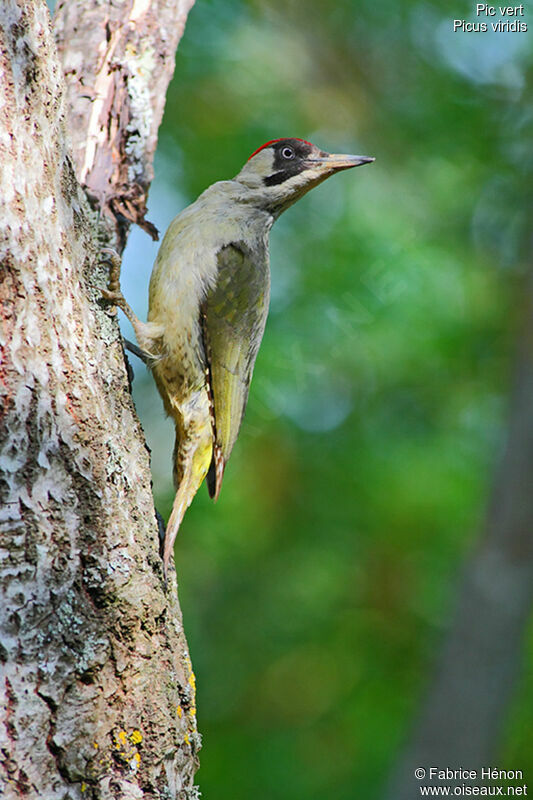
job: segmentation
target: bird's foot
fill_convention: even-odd
[[[124,306],[126,305],[126,301],[121,292],[115,292],[105,289],[101,289],[101,294],[103,298],[111,303],[115,308],[112,308],[110,313],[116,314],[116,307],[118,307],[125,311]]]
[[[108,264],[110,268],[109,275],[108,289],[112,293],[120,293],[120,280],[121,264],[122,260],[120,255],[114,249],[105,247],[107,248],[102,248],[102,263]]]
[[[113,304],[113,306],[121,308],[126,314],[129,307],[121,291],[120,286],[121,257],[113,248],[102,248],[102,263],[108,264],[110,268],[108,285],[107,289],[101,289],[101,293],[103,298]],[[114,308],[111,313],[116,314],[116,308]]]
[[[100,290],[103,298],[122,310],[130,321],[138,338],[143,325],[133,311],[122,294],[120,284],[121,258],[117,252],[110,248],[102,248],[102,263],[107,263],[110,267],[108,288]]]

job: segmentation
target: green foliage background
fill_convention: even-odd
[[[453,34],[452,17],[472,19],[473,4],[428,2],[284,0],[197,0],[178,53],[176,74],[168,98],[149,216],[160,228],[210,183],[233,176],[256,146],[271,138],[298,135],[327,149],[377,156],[376,164],[338,175],[311,193],[277,222],[272,235],[272,306],[240,438],[227,469],[223,493],[215,508],[202,489],[187,515],[176,545],[180,596],[198,682],[199,726],[205,737],[198,780],[206,798],[240,800],[378,798],[424,693],[452,607],[462,562],[481,531],[494,465],[503,443],[512,363],[531,248],[532,154],[532,34]],[[173,435],[152,382],[136,362],[135,396],[153,453],[155,488],[160,512],[168,513],[172,500],[170,455]],[[528,768],[533,730],[533,683],[529,656],[507,726],[498,767]],[[147,283],[156,248],[138,231],[130,242],[124,268],[124,287],[140,314],[145,314]]]

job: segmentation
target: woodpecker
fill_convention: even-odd
[[[269,141],[253,152],[234,179],[214,183],[172,221],[159,249],[150,280],[148,322],[139,321],[120,292],[120,260],[112,257],[109,290],[103,290],[103,296],[124,311],[132,323],[140,349],[151,369],[168,415],[174,420],[176,432],[173,472],[176,494],[164,538],[163,560],[166,573],[179,527],[186,510],[205,478],[211,498],[218,499],[225,467],[237,437],[245,409],[254,365],[265,327],[269,305],[270,283],[268,239],[274,221],[304,194],[335,173],[375,161],[371,157],[331,154],[300,138],[283,138]]]

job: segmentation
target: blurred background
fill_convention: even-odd
[[[163,233],[171,219],[213,181],[233,177],[253,150],[268,139],[296,135],[327,149],[376,156],[375,164],[336,176],[295,205],[274,226],[271,243],[272,297],[270,316],[257,363],[245,420],[216,507],[202,488],[180,529],[176,553],[180,598],[197,681],[199,726],[204,738],[198,782],[205,798],[249,800],[381,799],[426,706],[465,578],[465,564],[476,558],[502,500],[499,484],[512,412],[512,386],[521,380],[517,352],[523,342],[531,258],[532,133],[532,33],[453,33],[453,18],[475,19],[474,4],[429,2],[284,0],[196,0],[180,46],[162,128],[148,217]],[[496,767],[533,770],[533,635],[527,620],[527,590],[517,611],[509,696],[489,737]],[[151,450],[157,507],[166,517],[172,504],[171,461],[173,433],[150,375],[135,358],[134,396]],[[131,234],[123,267],[123,290],[139,315],[146,315],[148,278],[158,247],[138,228]],[[517,563],[530,558],[533,529],[524,521]],[[517,440],[529,438],[518,421]]]

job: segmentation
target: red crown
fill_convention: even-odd
[[[282,137],[282,138],[271,140],[265,143],[258,148],[250,155],[249,160],[262,150],[276,143],[285,140],[283,139],[289,137]],[[309,142],[302,139],[296,138],[295,141],[300,141],[311,146],[314,146]],[[290,137],[293,138],[295,137]]]

